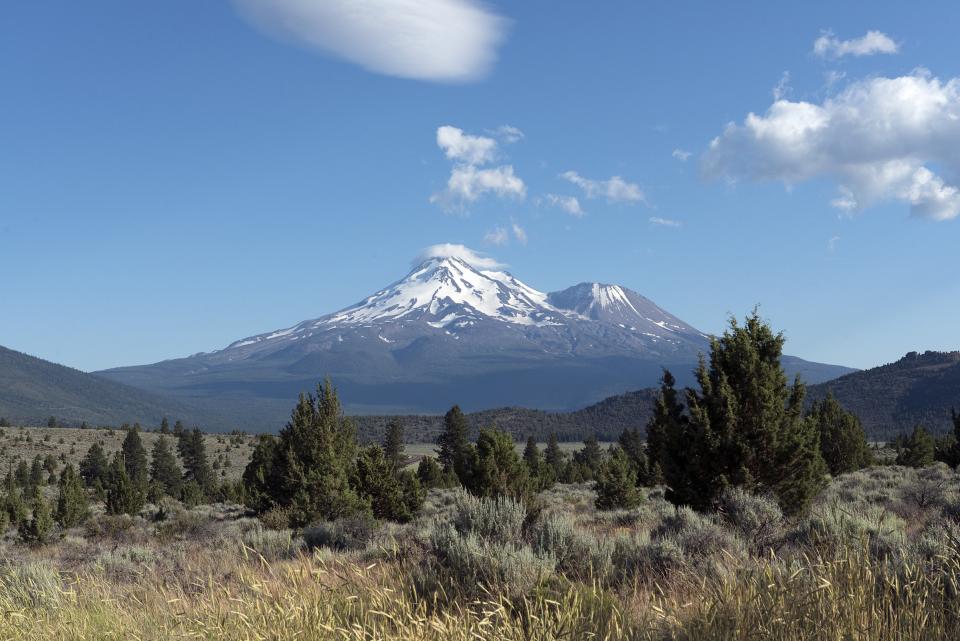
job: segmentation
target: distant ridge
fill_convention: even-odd
[[[156,426],[164,416],[194,423],[205,423],[209,416],[177,400],[167,398],[21,353],[4,347],[0,347],[0,416],[21,424],[45,424],[50,416],[69,424],[116,425],[126,422],[139,422],[145,426]]]

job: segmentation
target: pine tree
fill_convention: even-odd
[[[80,464],[80,474],[88,488],[92,487],[98,482],[105,483],[106,478],[109,466],[109,462],[101,444],[97,442],[90,447]]]
[[[136,515],[145,503],[145,494],[132,481],[128,475],[122,453],[118,451],[114,456],[109,471],[106,486],[106,499],[105,504],[107,513],[112,515],[125,514]]]
[[[160,426],[160,434],[166,435],[170,433],[170,429],[169,422],[165,415],[162,419]]]
[[[470,472],[473,467],[473,449],[468,439],[469,426],[466,418],[459,407],[455,405],[447,413],[444,418],[444,428],[437,442],[439,446],[438,459],[445,473],[454,473],[462,485],[468,486],[470,482]]]
[[[814,404],[807,419],[813,421],[819,434],[820,450],[830,472],[834,476],[854,471],[872,465],[873,457],[862,426],[857,416],[844,410],[830,392],[823,401]]]
[[[138,424],[128,431],[121,445],[121,450],[127,475],[132,483],[145,494],[149,476],[149,471],[146,451],[142,443],[139,433]]]
[[[364,510],[364,505],[350,485],[349,480],[356,454],[355,429],[352,422],[343,416],[337,395],[329,380],[318,386],[317,396],[301,394],[290,420],[279,435],[273,467],[273,479],[268,483],[274,504],[290,508],[291,526],[300,527],[319,519],[330,520],[355,514]]]
[[[256,511],[262,513],[274,506],[271,484],[276,477],[273,468],[277,447],[277,439],[272,435],[261,435],[242,476],[246,499],[245,504]]]
[[[37,456],[33,459],[30,471],[27,488],[33,489],[41,487],[44,483],[44,471],[42,462],[39,456]]]
[[[402,424],[399,419],[393,419],[389,423],[383,445],[383,449],[386,459],[394,470],[401,470],[406,460],[404,444],[404,429]]]
[[[554,479],[562,479],[564,476],[564,471],[566,464],[566,456],[560,448],[557,439],[556,433],[550,433],[544,455],[545,463],[552,469]]]
[[[351,484],[361,499],[369,503],[376,518],[402,522],[409,521],[419,508],[422,497],[416,477],[411,477],[416,486],[407,486],[411,482],[408,473],[403,473],[403,481],[380,446],[373,445],[363,449],[358,456],[351,480]],[[419,502],[413,504],[407,503],[412,499],[417,501],[419,497]]]
[[[625,450],[620,447],[613,447],[600,467],[595,488],[597,495],[595,502],[596,507],[601,510],[622,509],[630,509],[635,507],[641,502],[641,496],[637,488],[637,475],[634,464]]]
[[[447,481],[451,480],[445,475],[436,458],[432,456],[425,456],[419,462],[417,468],[416,475],[422,488],[427,489],[446,487],[452,484]]]
[[[626,456],[631,468],[634,472],[638,485],[649,484],[649,476],[648,461],[646,453],[642,434],[639,429],[632,429],[626,428],[619,437],[618,442],[619,447]]]
[[[214,488],[215,477],[209,463],[202,432],[198,428],[194,428],[191,432],[185,434],[179,441],[181,457],[183,461],[184,475],[183,480],[196,482],[205,497],[210,495]]]
[[[45,499],[40,488],[35,486],[30,503],[31,515],[30,519],[21,523],[20,528],[20,535],[24,542],[35,545],[42,545],[48,542],[53,534],[54,520],[48,503]]]
[[[536,440],[533,436],[529,436],[522,457],[524,462],[532,485],[532,489],[538,491],[544,490],[552,486],[555,480],[553,473],[553,469],[545,463],[543,456],[538,447]]]
[[[167,437],[161,436],[154,444],[151,451],[150,478],[151,483],[156,484],[164,494],[173,497],[179,497],[182,484],[182,474],[176,458],[169,444]]]
[[[30,467],[24,459],[21,459],[18,464],[14,476],[17,485],[21,488],[28,489],[31,483],[31,474]]]
[[[576,452],[573,457],[573,462],[580,467],[584,481],[594,480],[598,473],[603,460],[603,454],[600,448],[596,436],[592,434],[583,440],[584,447]]]
[[[469,475],[471,482],[466,488],[475,495],[488,497],[507,496],[518,499],[526,498],[531,489],[528,471],[526,466],[517,454],[511,435],[492,427],[488,429],[481,429],[476,445],[476,455],[474,459],[474,466]]]
[[[935,443],[933,438],[927,430],[921,425],[917,425],[906,440],[903,448],[899,453],[896,459],[896,464],[909,467],[920,468],[931,465],[934,461],[934,447]]]
[[[181,421],[178,419],[175,423],[173,431],[173,436],[177,439],[178,443],[187,433]]]
[[[752,492],[773,492],[786,513],[802,512],[825,483],[826,466],[821,456],[816,426],[801,415],[805,389],[798,377],[792,386],[788,385],[780,361],[784,339],[761,320],[755,309],[741,328],[734,318],[722,338],[712,339],[709,366],[702,358],[696,376],[701,391],[687,388],[686,397],[688,412],[684,413],[673,388],[673,377],[665,374],[660,396],[648,433],[650,448],[668,486],[667,499],[703,510],[711,507],[727,485],[741,486]]]
[[[59,492],[56,506],[55,519],[63,529],[68,529],[80,525],[88,518],[90,513],[87,493],[82,480],[71,465],[67,464],[60,476],[59,485]]]

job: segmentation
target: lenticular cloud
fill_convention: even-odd
[[[487,10],[474,0],[233,0],[245,17],[270,33],[291,38],[315,48],[326,51],[377,73],[420,80],[458,82],[474,80],[484,76],[495,62],[497,48],[503,39],[507,24],[505,19]]]

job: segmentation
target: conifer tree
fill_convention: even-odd
[[[82,480],[71,464],[67,464],[60,476],[58,496],[55,513],[55,520],[62,528],[67,529],[80,525],[88,518],[90,513],[87,493]]]
[[[903,448],[899,453],[896,459],[896,464],[909,467],[919,468],[931,465],[934,461],[934,448],[935,444],[934,439],[928,431],[921,425],[917,425],[906,440]]]
[[[553,469],[545,463],[543,455],[539,449],[535,438],[532,435],[528,437],[522,457],[527,469],[528,474],[531,484],[533,490],[540,491],[544,490],[552,486],[555,480],[553,473]]]
[[[166,435],[170,433],[170,428],[168,419],[165,415],[161,420],[160,429],[160,434]]]
[[[627,428],[621,434],[618,439],[618,444],[620,448],[626,456],[631,468],[634,472],[638,485],[642,485],[649,482],[649,476],[648,461],[643,440],[643,435],[639,429],[631,429]]]
[[[374,445],[363,449],[359,454],[352,475],[351,484],[361,499],[368,502],[376,518],[402,522],[408,521],[419,508],[423,496],[419,489],[419,483],[414,476],[412,480],[416,487],[406,487],[410,482],[408,473],[398,473],[386,456],[384,451],[380,446]],[[417,501],[411,504],[410,500]],[[403,474],[404,480],[400,481]]]
[[[556,433],[552,432],[549,436],[547,445],[545,449],[544,456],[545,463],[552,469],[554,479],[562,479],[564,476],[564,470],[566,463],[566,458],[558,443]]]
[[[245,468],[242,477],[246,497],[245,504],[259,513],[266,511],[274,505],[271,484],[276,478],[273,468],[276,455],[277,439],[272,435],[266,434],[259,437],[248,464]]]
[[[104,485],[109,467],[109,462],[101,444],[96,441],[88,450],[80,464],[80,474],[88,488],[92,487],[98,482]]]
[[[31,515],[29,519],[21,522],[19,529],[21,538],[24,542],[35,545],[43,545],[49,541],[53,533],[54,521],[49,504],[44,497],[39,487],[34,487],[30,503]]]
[[[151,483],[157,484],[166,495],[173,497],[179,497],[182,484],[182,474],[178,463],[166,436],[161,436],[154,444],[151,451],[150,478]]]
[[[814,404],[807,419],[813,421],[819,434],[820,451],[831,474],[835,476],[864,468],[872,464],[874,459],[858,416],[846,411],[830,392],[824,400]]]
[[[594,488],[597,494],[595,502],[596,507],[601,510],[622,509],[630,509],[637,506],[641,500],[641,496],[637,488],[637,475],[634,464],[625,450],[620,447],[613,447],[604,461],[601,465]]]
[[[937,448],[935,455],[936,460],[942,461],[951,467],[957,467],[960,463],[960,417],[955,408],[951,410],[951,418],[953,425],[953,432],[943,437],[943,445]]]
[[[427,489],[446,487],[452,484],[448,482],[450,478],[445,475],[436,458],[432,456],[425,456],[419,462],[417,468],[416,475],[422,488]]]
[[[594,480],[598,473],[603,460],[603,453],[599,446],[598,439],[592,434],[583,440],[584,447],[576,452],[573,457],[573,461],[580,469],[584,481]]]
[[[21,459],[18,464],[14,476],[17,485],[21,488],[26,489],[30,487],[31,481],[31,472],[30,467],[24,459]]]
[[[279,435],[273,467],[273,478],[269,485],[274,504],[290,508],[291,526],[300,527],[319,519],[331,520],[364,511],[364,504],[350,485],[349,481],[356,454],[355,430],[352,422],[343,416],[336,392],[328,380],[322,385],[318,385],[317,396],[301,394],[299,401],[292,413],[291,419]]]
[[[445,473],[454,473],[462,485],[468,486],[470,482],[470,473],[473,467],[473,449],[468,439],[469,427],[467,419],[459,407],[455,405],[447,413],[444,418],[444,428],[437,442],[439,446],[438,459]]]
[[[30,471],[27,488],[32,489],[41,487],[44,483],[44,471],[42,462],[39,456],[37,456],[33,459]]]
[[[145,493],[149,476],[147,454],[140,437],[138,425],[128,431],[121,445],[121,450],[127,475],[132,483],[141,491]]]
[[[173,436],[177,439],[178,443],[187,433],[183,424],[179,419],[175,423],[173,431]]]
[[[802,512],[825,483],[826,466],[821,456],[816,426],[801,415],[805,389],[798,377],[790,387],[780,364],[784,338],[763,322],[755,309],[741,328],[734,318],[722,337],[712,339],[709,366],[703,358],[695,375],[701,390],[686,389],[687,413],[683,412],[673,388],[673,377],[665,374],[660,396],[648,433],[650,448],[668,486],[667,499],[702,510],[711,507],[726,486],[741,486],[752,492],[773,492],[786,513]]]
[[[506,496],[518,499],[526,498],[531,488],[527,467],[517,454],[511,436],[495,427],[481,430],[477,440],[473,468],[469,474],[471,482],[466,488],[476,495],[489,497]]]
[[[145,494],[129,478],[121,451],[117,452],[114,457],[109,470],[106,486],[106,499],[105,504],[107,513],[112,515],[125,514],[136,515],[142,508],[145,502]]]
[[[185,434],[179,441],[181,457],[183,461],[184,475],[184,481],[194,481],[200,489],[204,496],[208,496],[214,489],[214,475],[208,460],[203,434],[197,427]]]
[[[384,454],[388,462],[394,470],[399,471],[403,466],[406,460],[404,444],[404,430],[403,425],[399,419],[392,419],[388,425],[383,446]]]
[[[4,501],[3,508],[7,515],[10,525],[17,527],[27,519],[28,515],[28,508],[23,499],[12,472],[8,472],[4,484]]]

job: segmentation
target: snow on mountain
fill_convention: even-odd
[[[577,314],[581,317],[600,322],[608,323],[658,336],[668,333],[678,333],[704,336],[694,328],[661,308],[651,301],[639,294],[621,286],[597,283],[581,283],[567,289],[549,294],[548,302],[559,309]]]

